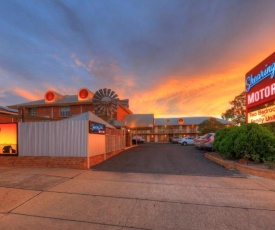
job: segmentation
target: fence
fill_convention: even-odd
[[[35,156],[68,157],[87,157],[87,138],[88,128],[87,121],[82,120],[76,121],[63,121],[61,122],[57,121],[53,122],[37,122],[19,123],[18,132],[19,156]]]
[[[41,166],[46,165],[49,167],[59,162],[57,166],[64,165],[67,167],[72,167],[86,168],[99,163],[117,154],[126,147],[126,142],[125,131],[116,129],[106,128],[106,135],[98,134],[92,134],[88,132],[88,120],[67,120],[69,121],[61,120],[63,121],[47,122],[37,122],[19,123],[18,128],[18,143],[19,157],[35,157],[26,159],[29,161],[28,165],[35,165]],[[38,165],[37,161],[41,161],[37,157],[48,157],[43,159],[43,162]],[[75,158],[76,163],[71,159],[67,158]],[[64,164],[64,160],[69,163]],[[32,162],[36,160],[36,164]]]

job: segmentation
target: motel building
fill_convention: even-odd
[[[271,123],[275,122],[275,53],[272,54],[248,72],[245,76],[246,98],[246,123],[256,123],[260,124]]]
[[[154,118],[154,114],[132,114],[126,116],[124,120],[125,124],[128,124],[131,128],[132,136],[138,136],[143,138],[147,142],[169,142],[172,137],[176,136],[180,138],[189,136],[196,137],[200,135],[198,128],[200,123],[207,120],[215,119],[220,122],[226,126],[232,125],[232,123],[222,119],[211,117],[190,117],[168,118]]]
[[[129,107],[129,99],[119,99],[118,95],[112,90],[104,88],[99,90],[94,93],[86,88],[81,88],[76,95],[62,95],[57,92],[50,90],[46,92],[43,99],[1,108],[5,113],[4,119],[0,115],[0,165],[17,166],[63,167],[83,169],[89,168],[119,153],[127,148],[132,146],[132,138],[136,136],[140,136],[147,142],[169,142],[170,138],[175,136],[180,137],[191,136],[196,137],[200,134],[198,130],[198,125],[202,122],[206,120],[216,119],[226,126],[231,125],[231,122],[221,119],[210,117],[190,117],[168,118],[154,118],[154,114],[134,114]]]

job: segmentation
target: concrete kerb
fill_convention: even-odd
[[[208,159],[228,169],[235,169],[241,172],[252,175],[266,178],[275,179],[275,171],[273,170],[263,169],[252,167],[248,165],[245,165],[237,163],[233,161],[225,160],[218,158],[214,156],[209,153],[205,153],[204,156]]]

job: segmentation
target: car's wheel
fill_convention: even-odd
[[[185,146],[187,145],[187,142],[183,142],[182,145]]]

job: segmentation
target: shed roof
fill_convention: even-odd
[[[84,120],[91,121],[99,123],[106,125],[106,127],[111,128],[116,128],[110,124],[102,119],[96,115],[89,111],[84,113],[83,113],[79,115],[65,119],[64,119],[60,121],[75,120]]]
[[[129,114],[124,117],[123,122],[125,122],[125,125],[131,128],[138,128],[153,127],[154,125],[154,114]]]

